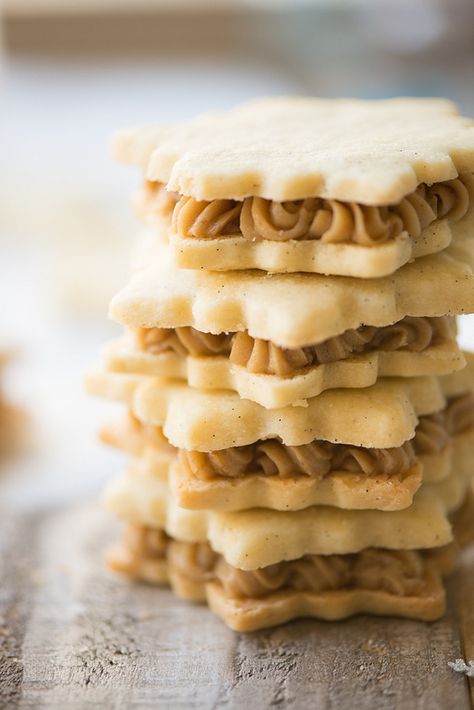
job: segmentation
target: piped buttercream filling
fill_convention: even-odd
[[[429,185],[421,183],[415,191],[402,199],[398,204],[374,206],[315,197],[296,201],[277,202],[258,197],[248,197],[242,201],[224,199],[201,201],[191,197],[167,191],[163,183],[146,181],[139,199],[146,212],[156,212],[170,219],[175,232],[184,237],[207,239],[241,236],[250,241],[267,240],[281,242],[291,240],[319,240],[325,243],[351,243],[369,247],[378,245],[405,233],[414,238],[437,219],[447,219],[454,222],[465,216],[472,207],[474,191],[474,175],[470,172],[463,172],[457,178]]]
[[[309,367],[343,360],[355,355],[376,351],[398,351],[421,352],[444,341],[453,339],[455,332],[454,318],[449,316],[433,317],[417,317],[407,316],[398,322],[382,327],[363,325],[356,329],[352,329],[319,343],[291,349],[281,347],[270,341],[252,337],[247,331],[216,334],[202,332],[190,326],[174,328],[140,328],[135,331],[135,341],[139,350],[155,354],[171,352],[184,356],[190,355],[195,357],[226,356],[234,364],[242,367],[255,374],[267,374],[281,376],[291,376]]]
[[[384,591],[397,596],[408,596],[420,594],[424,590],[426,583],[425,573],[426,561],[422,552],[411,550],[392,550],[377,548],[369,548],[355,554],[337,555],[307,555],[296,560],[284,561],[257,570],[245,571],[232,566],[220,555],[214,552],[207,543],[178,542],[168,537],[164,531],[131,524],[125,530],[125,547],[131,560],[137,563],[141,560],[167,560],[170,575],[178,573],[192,583],[201,584],[213,581],[221,584],[227,596],[240,599],[253,599],[264,598],[283,589],[297,590],[317,593],[342,589],[365,589]]]
[[[287,446],[276,439],[261,440],[249,445],[207,452],[179,450],[181,463],[187,475],[202,480],[210,481],[222,478],[236,479],[243,476],[256,474],[286,478],[304,475],[321,480],[332,471],[344,471],[376,476],[403,476],[416,462],[419,456],[440,454],[454,437],[474,428],[474,392],[469,392],[449,399],[444,409],[433,414],[421,416],[413,438],[399,447],[387,448],[366,448],[319,440],[300,446]],[[160,427],[142,423],[130,413],[130,425],[136,434],[143,436],[143,442],[160,449],[173,450],[165,438]]]

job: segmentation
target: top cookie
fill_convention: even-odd
[[[190,122],[169,126],[141,128],[120,133],[112,144],[116,159],[142,166],[148,179],[165,183],[168,189],[201,200],[211,200],[225,198],[241,200],[251,195],[281,201],[318,197],[376,205],[395,204],[421,184],[454,179],[461,170],[474,170],[474,122],[459,115],[453,103],[438,99],[396,99],[380,101],[280,97],[252,101],[226,112],[205,114]]]

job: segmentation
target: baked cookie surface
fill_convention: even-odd
[[[252,101],[229,111],[206,114],[186,123],[129,130],[114,138],[114,157],[140,167],[144,181],[133,206],[146,228],[135,250],[129,282],[111,301],[110,317],[126,328],[122,338],[106,346],[101,369],[87,378],[89,392],[121,401],[129,413],[120,423],[103,428],[101,438],[131,456],[125,471],[105,488],[105,507],[128,525],[128,539],[108,558],[112,569],[154,583],[168,583],[179,597],[205,602],[235,630],[259,630],[303,615],[336,620],[361,612],[430,620],[442,615],[446,600],[441,577],[451,572],[460,544],[473,538],[472,449],[474,442],[474,356],[459,350],[454,316],[474,312],[474,122],[459,115],[454,104],[440,99],[346,100],[281,97]]]
[[[451,541],[452,535],[448,515],[462,504],[472,478],[472,472],[454,472],[446,479],[437,483],[425,483],[416,494],[412,504],[403,510],[388,512],[377,510],[347,510],[329,506],[314,506],[295,511],[283,511],[259,508],[232,512],[224,512],[188,510],[179,506],[165,481],[154,478],[144,467],[131,465],[126,473],[109,484],[105,493],[105,504],[110,511],[124,521],[162,528],[173,538],[187,542],[209,542],[213,550],[222,554],[228,563],[240,569],[251,570],[310,554],[350,554],[372,546],[402,550],[438,547]]]
[[[273,343],[253,338],[246,332],[216,335],[201,332],[189,327],[173,329],[137,329],[121,339],[107,344],[103,354],[105,368],[112,372],[132,373],[186,381],[191,387],[201,389],[229,389],[237,392],[241,398],[252,400],[270,409],[301,405],[306,406],[308,400],[326,390],[338,388],[363,388],[373,385],[378,377],[443,375],[462,369],[466,362],[456,343],[456,330],[454,320],[448,317],[430,318],[407,317],[391,325],[380,328],[366,326],[341,334],[318,345],[286,350]]]
[[[188,123],[127,131],[117,136],[114,142],[114,154],[120,160],[137,164],[145,168],[147,179],[165,182],[170,190],[204,200],[224,198],[241,199],[253,195],[273,200],[295,200],[315,196],[374,205],[397,202],[423,182],[430,183],[451,179],[474,164],[474,125],[471,120],[461,117],[453,103],[438,99],[396,99],[380,101],[339,100],[289,97],[251,101],[230,111],[204,115]]]
[[[367,448],[315,439],[309,444],[291,447],[276,439],[259,440],[253,444],[206,452],[179,450],[169,444],[160,427],[142,423],[132,413],[118,425],[109,426],[104,441],[140,459],[148,475],[163,478],[163,461],[167,465],[166,474],[178,504],[186,508],[230,511],[259,507],[281,510],[296,510],[313,505],[328,505],[350,509],[398,510],[409,506],[422,482],[436,482],[447,478],[453,471],[469,475],[471,467],[471,453],[474,440],[474,396],[471,382],[467,390],[458,376],[456,386],[453,378],[446,378],[445,389],[452,390],[444,408],[432,414],[419,416],[414,436],[399,447],[385,448]]]
[[[183,508],[232,511],[260,507],[281,510],[296,510],[314,505],[327,505],[349,509],[399,510],[409,506],[422,482],[436,482],[446,479],[453,471],[468,476],[471,469],[471,455],[474,438],[474,398],[471,391],[451,397],[442,411],[419,418],[414,437],[399,447],[384,449],[369,449],[317,440],[299,447],[288,447],[274,439],[259,441],[252,445],[206,453],[176,449],[169,444],[159,427],[141,424],[132,414],[117,425],[109,425],[102,435],[103,441],[138,458],[148,477],[169,481],[175,499]]]
[[[446,248],[462,222],[470,222],[474,200],[474,122],[460,116],[452,103],[435,99],[399,99],[384,101],[340,100],[280,97],[253,101],[226,112],[207,114],[187,123],[128,130],[116,136],[113,146],[116,159],[137,164],[143,169],[146,181],[134,204],[139,217],[169,237],[178,264],[185,268],[223,271],[253,268],[275,273],[304,272],[374,278],[392,273],[410,260]]]
[[[454,248],[439,254],[424,257],[406,265],[390,277],[367,280],[312,274],[281,274],[265,275],[257,271],[219,273],[178,269],[174,264],[169,249],[161,244],[154,244],[150,251],[146,245],[137,262],[137,269],[127,286],[112,299],[109,316],[123,325],[133,328],[170,328],[190,326],[199,331],[217,334],[247,330],[252,337],[267,340],[285,348],[294,348],[320,342],[362,325],[385,326],[408,316],[441,316],[474,312],[474,277],[471,266],[474,240],[465,239]]]
[[[310,443],[315,438],[367,447],[387,447],[400,446],[414,435],[419,416],[440,411],[445,405],[445,398],[439,378],[391,378],[380,380],[370,388],[328,390],[308,401],[308,407],[286,407],[282,409],[270,410],[226,390],[198,390],[176,383],[143,376],[99,372],[88,377],[88,388],[91,393],[125,401],[140,421],[162,427],[165,435],[173,446],[189,450],[210,451],[250,444],[260,439],[279,438],[285,445],[294,446]]]
[[[429,620],[438,619],[445,611],[445,592],[440,578],[452,572],[460,549],[474,539],[474,527],[472,521],[474,498],[471,490],[460,509],[451,516],[454,542],[433,550],[393,551],[375,547],[348,556],[334,555],[307,555],[294,561],[284,562],[254,571],[243,571],[231,566],[206,543],[190,543],[176,542],[163,531],[136,524],[126,526],[122,543],[109,552],[108,562],[111,569],[136,579],[142,579],[153,584],[169,583],[178,596],[196,602],[204,602],[234,630],[250,631],[271,626],[304,616],[333,620],[363,612]]]
[[[392,273],[410,260],[443,250],[460,236],[472,232],[472,210],[474,202],[474,173],[469,172],[454,180],[419,187],[416,192],[395,205],[377,207],[315,199],[280,203],[266,201],[261,198],[247,198],[242,202],[223,200],[205,202],[183,197],[176,202],[168,200],[165,210],[159,197],[142,199],[136,210],[142,221],[151,225],[157,236],[169,241],[178,265],[185,268],[225,271],[251,268],[278,273],[305,272],[371,278],[376,278]]]

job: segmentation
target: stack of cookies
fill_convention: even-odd
[[[274,98],[251,102],[228,112],[202,116],[190,123],[125,131],[113,142],[116,158],[141,167],[145,180],[134,206],[145,227],[136,250],[130,282],[111,302],[111,317],[125,327],[124,337],[106,346],[102,370],[88,377],[90,391],[123,401],[128,411],[121,423],[105,427],[102,438],[130,454],[128,469],[106,491],[107,506],[126,523],[124,541],[108,555],[111,568],[152,583],[168,582],[180,597],[205,602],[234,630],[254,630],[303,616],[337,620],[359,612],[432,620],[442,615],[446,603],[442,577],[452,569],[458,550],[471,539],[474,507],[470,485],[474,439],[474,358],[457,347],[455,315],[474,312],[474,123],[460,116],[451,102],[409,99],[374,102],[304,98]]]

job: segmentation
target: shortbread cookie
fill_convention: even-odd
[[[316,440],[300,447],[287,447],[275,440],[260,441],[252,445],[207,453],[180,451],[180,460],[173,463],[179,450],[170,446],[159,427],[143,424],[130,413],[121,425],[109,427],[104,441],[140,459],[151,475],[162,477],[164,454],[170,465],[170,483],[178,504],[189,509],[239,510],[255,507],[266,507],[278,510],[293,510],[319,504],[352,509],[373,508],[383,510],[397,510],[409,506],[421,482],[435,482],[445,478],[454,470],[469,473],[474,442],[474,397],[471,391],[451,398],[443,410],[432,415],[421,416],[413,439],[400,447],[388,449],[366,449]]]
[[[147,180],[138,208],[148,221],[156,217],[172,225],[172,243],[181,266],[222,270],[252,268],[281,272],[302,271],[376,278],[393,272],[410,259],[444,248],[451,239],[450,226],[469,212],[474,191],[474,123],[459,116],[453,103],[428,99],[411,99],[371,102],[306,98],[273,98],[245,104],[226,113],[210,114],[183,125],[137,129],[122,133],[113,141],[116,158],[142,166]]]
[[[416,494],[412,506],[404,510],[387,513],[383,511],[349,511],[336,508],[315,507],[293,512],[283,512],[258,509],[247,511],[227,513],[214,513],[209,516],[208,538],[213,549],[223,554],[228,562],[241,569],[253,569],[268,565],[284,559],[295,559],[306,554],[321,554],[356,551],[370,546],[378,545],[392,549],[412,549],[434,547],[450,542],[452,535],[446,515],[460,506],[467,490],[468,480],[454,473],[450,478],[436,484],[426,484]],[[351,542],[344,537],[350,534]],[[323,510],[328,512],[328,518],[324,515]]]
[[[474,432],[474,399],[472,391],[474,362],[472,354],[465,353],[470,365],[461,373],[441,378],[440,383],[444,392],[450,394],[444,409],[433,414],[420,415],[414,438],[397,448],[379,449],[363,448],[317,440],[290,448],[272,438],[247,445],[204,453],[181,450],[180,463],[173,466],[172,483],[179,504],[185,507],[227,510],[236,510],[257,506],[279,509],[295,509],[315,504],[322,504],[353,508],[399,509],[408,506],[421,481],[420,462],[423,466],[423,481],[443,480],[452,470],[464,471],[469,465]],[[141,423],[131,412],[123,427],[110,429],[107,441],[137,456],[145,457],[151,473],[161,470],[164,449],[169,460],[176,451],[169,444],[160,427]],[[453,463],[453,436],[455,444],[456,458]]]
[[[448,405],[443,412],[429,418],[433,420],[436,416],[442,416],[444,425],[449,433],[452,441],[443,448],[436,449],[432,438],[424,441],[425,449],[420,457],[423,464],[423,480],[431,482],[439,481],[445,478],[454,470],[464,471],[468,474],[474,443],[474,419],[473,396],[472,391],[448,398]],[[437,440],[442,444],[442,439]],[[154,460],[152,455],[150,461]]]
[[[384,376],[402,376],[407,377],[445,374],[464,368],[465,360],[456,343],[453,317],[444,316],[436,318],[406,317],[394,324],[380,328],[366,326],[350,331],[317,345],[296,349],[283,349],[270,342],[253,338],[246,332],[216,335],[201,332],[189,327],[170,329],[156,328],[138,329],[119,340],[109,343],[103,352],[106,368],[111,371],[137,373],[171,379],[185,379],[191,387],[206,389],[227,389],[236,391],[240,397],[254,401],[269,409],[306,404],[306,400],[328,389],[368,387]]]
[[[432,317],[474,312],[474,274],[466,261],[471,262],[474,240],[465,240],[454,249],[432,256],[423,257],[405,266],[390,277],[362,281],[344,277],[326,277],[315,274],[278,274],[264,277],[258,272],[239,272],[219,273],[179,269],[171,263],[169,250],[163,244],[156,244],[146,257],[150,267],[138,269],[126,287],[112,299],[110,314],[113,319],[130,328],[173,328],[190,326],[199,331],[214,334],[247,331],[251,337],[269,341],[284,348],[299,348],[320,343],[328,339],[364,325],[380,327],[389,325],[407,316]]]
[[[440,382],[444,395],[449,398],[468,393],[474,386],[474,352],[467,351],[463,351],[464,358],[466,362],[466,366],[460,370],[444,376],[440,378]]]
[[[237,485],[236,480],[239,476],[239,466],[248,461],[246,449],[255,450],[262,445],[262,453],[258,457],[261,474],[264,466],[268,486],[273,485],[268,477],[278,477],[278,466],[282,466],[281,476],[289,479],[292,475],[290,465],[304,477],[314,475],[319,482],[322,475],[321,464],[327,469],[326,450],[341,448],[338,458],[346,468],[344,474],[354,473],[354,487],[364,487],[364,479],[360,474],[375,476],[380,473],[379,483],[387,487],[387,494],[391,491],[390,501],[397,497],[394,488],[399,474],[402,480],[413,462],[413,447],[417,449],[416,457],[426,463],[423,467],[423,480],[433,482],[447,477],[451,471],[451,440],[444,423],[443,412],[420,417],[414,438],[400,447],[384,449],[366,449],[340,444],[333,445],[326,442],[317,440],[301,447],[286,447],[276,440],[261,441],[247,447],[237,447],[234,460],[233,448],[206,453],[181,450],[184,457],[197,457],[200,481],[195,481],[196,473],[186,473],[183,466],[178,467],[181,474],[175,479],[181,481],[183,488],[180,495],[190,497],[188,507],[212,508],[208,504],[199,506],[194,496],[205,495],[208,486],[212,489],[214,476],[207,462],[207,456],[220,471],[221,484],[228,478],[233,488]],[[161,470],[164,459],[172,462],[180,450],[166,443],[167,451],[163,453],[162,440],[167,441],[160,427],[142,424],[130,411],[123,422],[103,427],[101,431],[102,441],[142,460],[146,459],[152,470]],[[313,447],[321,446],[322,457],[311,465]],[[249,464],[244,476],[258,475]],[[266,449],[276,457],[272,463],[263,453]],[[229,476],[225,476],[226,462],[229,466]],[[470,428],[466,428],[466,442],[470,435]],[[309,464],[305,472],[306,449]],[[398,471],[398,463],[402,470]]]
[[[454,104],[441,99],[398,99],[375,101],[283,97],[254,100],[226,112],[204,115],[188,123],[131,130],[119,134],[114,141],[115,158],[144,167],[148,179],[166,183],[170,190],[202,200],[227,199],[243,199],[250,195],[281,201],[302,199],[315,196],[370,205],[393,204],[415,190],[420,183],[432,183],[455,178],[459,172],[474,167],[474,129],[472,121],[459,116]]]
[[[99,436],[103,443],[123,450],[132,456],[142,458],[148,455],[151,461],[156,458],[156,467],[160,469],[164,462],[173,460],[176,455],[176,449],[168,441],[159,427],[145,424],[141,422],[129,410],[126,417],[117,422],[109,423],[100,429]]]
[[[388,512],[377,510],[347,510],[326,506],[315,506],[296,511],[280,511],[258,508],[235,512],[191,511],[179,506],[164,480],[154,477],[147,468],[138,463],[130,465],[126,473],[109,484],[105,493],[105,503],[109,510],[124,521],[162,528],[171,536],[181,541],[202,542],[208,540],[214,550],[223,554],[229,563],[242,569],[255,569],[287,559],[295,559],[306,554],[343,554],[355,552],[375,544],[392,549],[411,549],[435,547],[447,543],[452,539],[447,515],[461,504],[473,472],[457,471],[441,482],[423,485],[417,493],[411,506],[403,510]]]
[[[307,407],[288,407],[276,410],[268,410],[253,402],[241,399],[235,394],[226,390],[202,391],[168,381],[135,375],[99,372],[89,376],[86,384],[91,393],[123,400],[129,405],[134,415],[143,422],[162,427],[166,437],[173,446],[192,451],[211,451],[250,444],[262,439],[278,438],[287,446],[299,446],[320,439],[370,448],[386,448],[400,446],[414,435],[419,416],[434,413],[444,408],[445,400],[439,378],[393,378],[381,380],[371,387],[353,390],[345,389],[329,390],[309,400]]]
[[[390,511],[403,509],[412,504],[413,497],[423,480],[433,482],[443,480],[454,470],[469,475],[472,467],[472,452],[474,445],[474,409],[471,413],[472,426],[453,438],[448,437],[431,417],[421,418],[428,421],[411,442],[395,449],[366,449],[337,445],[333,448],[336,465],[324,458],[331,450],[325,442],[315,441],[312,445],[288,448],[272,440],[248,447],[207,454],[182,451],[170,470],[170,483],[178,503],[185,508],[235,511],[258,507],[280,510],[297,510],[313,505],[329,505],[347,509],[374,509]],[[255,452],[246,472],[240,474],[243,465],[248,448]],[[153,459],[149,459],[153,469]]]
[[[435,482],[447,477],[453,469],[453,447],[451,443],[433,442],[430,438],[427,443],[431,453],[412,454],[411,441],[398,449],[374,450],[340,446],[346,457],[338,469],[332,469],[325,474],[321,475],[321,461],[311,455],[313,449],[326,448],[327,442],[315,442],[311,445],[287,450],[275,441],[262,442],[262,450],[274,453],[274,449],[284,451],[277,463],[281,465],[281,459],[292,462],[292,469],[281,475],[272,460],[266,459],[271,469],[264,473],[256,467],[244,475],[226,476],[208,475],[209,465],[198,467],[199,475],[189,469],[187,464],[167,455],[154,447],[152,438],[143,437],[141,447],[136,446],[139,438],[134,430],[136,425],[130,424],[131,436],[118,439],[110,430],[106,441],[141,459],[140,465],[146,468],[151,477],[169,478],[173,494],[180,505],[188,509],[239,510],[255,507],[266,507],[278,510],[295,510],[313,505],[328,505],[351,509],[399,510],[409,506],[422,481]],[[456,456],[457,465],[470,466],[470,448],[474,442],[474,433],[470,431],[462,437],[463,453]],[[233,461],[234,455],[232,449],[214,453],[218,462]],[[181,455],[195,462],[208,454],[182,451]],[[306,456],[304,451],[300,454],[297,448],[309,450]],[[301,470],[306,462],[309,471]],[[235,458],[242,452],[238,448]],[[123,425],[116,431],[124,431]],[[295,456],[301,456],[301,462]]]
[[[394,551],[375,547],[350,555],[312,555],[258,570],[245,572],[229,565],[205,543],[186,543],[173,541],[164,531],[139,525],[126,525],[122,543],[108,553],[109,568],[133,579],[141,579],[154,584],[170,583],[176,595],[191,601],[204,602],[234,630],[249,631],[270,626],[303,616],[312,616],[329,620],[343,618],[359,612],[396,615],[432,621],[444,612],[445,598],[441,577],[452,573],[459,550],[474,539],[474,497],[471,492],[460,509],[451,516],[454,542],[431,550]]]
[[[334,505],[345,508],[373,508],[393,510],[408,506],[421,481],[440,481],[453,470],[469,474],[474,443],[474,411],[473,372],[470,366],[470,388],[456,391],[448,400],[443,410],[430,415],[420,416],[414,438],[397,448],[376,449],[355,447],[316,440],[304,446],[288,447],[276,440],[259,441],[252,445],[209,452],[180,451],[179,462],[172,466],[172,484],[179,504],[191,508],[238,510],[253,507],[266,507],[278,509],[295,509],[317,504]],[[444,388],[453,390],[453,377],[442,379]]]
[[[359,612],[396,615],[432,621],[444,612],[445,600],[441,577],[452,572],[459,549],[474,539],[474,502],[471,490],[461,507],[451,517],[454,542],[431,550],[398,551],[374,547],[347,555],[307,555],[295,560],[282,562],[256,570],[243,571],[229,564],[206,543],[176,542],[162,530],[134,524],[126,526],[123,542],[108,553],[108,562],[111,569],[135,579],[142,579],[153,584],[170,583],[177,596],[193,601],[206,602],[233,630],[250,631],[284,622],[302,616],[311,616],[331,620],[343,618]]]
[[[467,172],[455,179],[430,186],[422,185],[412,194],[394,206],[372,207],[315,198],[295,202],[275,203],[255,197],[246,198],[242,203],[230,200],[201,201],[167,192],[161,183],[146,182],[138,199],[135,203],[138,216],[169,240],[178,265],[185,268],[216,270],[259,269],[276,273],[307,272],[367,278],[376,278],[390,274],[412,259],[441,251],[460,235],[473,233],[472,206],[474,202],[474,173]]]
[[[139,579],[152,584],[161,585],[169,582],[167,551],[170,538],[160,529],[130,524],[125,527],[121,544],[115,546],[109,550],[106,556],[108,566],[112,571],[122,573],[133,579]],[[193,601],[201,601],[197,597]]]
[[[457,225],[451,225],[444,219],[422,230],[418,237],[411,237],[405,234],[373,247],[339,243],[330,244],[317,240],[289,241],[282,243],[268,240],[250,241],[241,236],[207,240],[171,233],[170,242],[178,265],[183,268],[200,269],[207,268],[211,270],[224,271],[235,269],[259,269],[275,273],[307,272],[365,278],[378,278],[391,274],[410,260],[441,251],[450,245],[458,232]],[[466,216],[462,222],[472,227],[472,216]]]
[[[419,551],[396,551],[372,548],[353,555],[309,555],[291,562],[284,562],[252,572],[244,572],[229,565],[205,543],[195,544],[174,541],[161,531],[141,526],[127,526],[122,544],[109,552],[107,560],[111,570],[155,584],[169,583],[177,596],[190,601],[204,602],[235,631],[250,631],[275,625],[304,615],[331,620],[344,618],[360,612],[408,617],[430,621],[444,613],[445,602],[440,570],[434,561]]]

